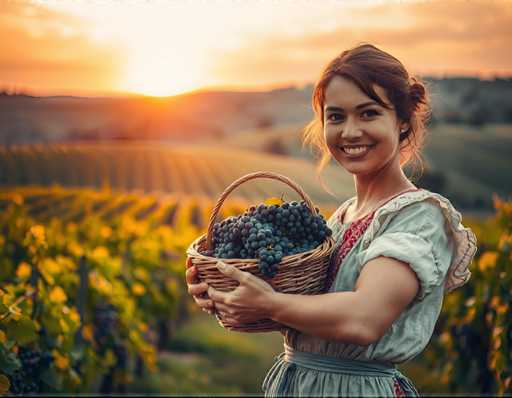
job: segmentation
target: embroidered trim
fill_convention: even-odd
[[[432,201],[440,207],[446,219],[452,233],[455,244],[455,253],[446,275],[444,286],[446,294],[465,284],[471,278],[471,273],[468,268],[476,253],[477,247],[477,242],[474,234],[470,229],[463,226],[461,222],[462,218],[461,214],[456,210],[448,199],[436,193],[423,189],[418,189],[400,194],[380,207],[374,212],[372,221],[364,233],[363,240],[363,249],[368,247],[378,231],[386,226],[392,219],[392,214],[411,204],[425,200]],[[348,205],[352,202],[354,198],[350,198],[340,206],[332,216],[333,223],[341,223],[340,216]],[[351,225],[343,232],[343,239],[345,239],[344,234],[353,226]],[[331,268],[334,261],[331,261]],[[340,248],[335,252],[339,252]],[[331,284],[333,282],[328,279]]]
[[[395,397],[399,398],[406,397],[406,396],[398,380],[396,379],[394,379],[394,391]]]
[[[395,198],[378,209],[375,213],[374,219],[365,234],[364,243],[367,247],[378,231],[388,223],[392,217],[386,217],[391,214],[397,212],[410,204],[426,200],[432,201],[440,207],[447,221],[453,236],[455,244],[455,253],[445,278],[445,293],[448,293],[465,284],[471,278],[471,273],[468,268],[477,250],[476,238],[473,232],[461,224],[462,216],[452,205],[448,199],[438,194],[424,189],[405,193]]]
[[[326,291],[329,291],[335,279],[341,264],[343,260],[366,230],[372,221],[374,213],[371,213],[366,216],[353,222],[345,231],[343,234],[342,242],[337,249],[334,256],[331,260],[326,285]]]

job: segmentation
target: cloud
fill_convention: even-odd
[[[29,87],[35,89],[46,89],[51,88],[69,90],[108,90],[114,85],[124,56],[117,49],[104,43],[94,42],[86,36],[84,21],[67,14],[47,9],[36,3],[0,2],[0,37],[7,38],[0,41],[0,85],[5,86]]]
[[[254,35],[248,38],[245,45],[234,51],[224,54],[216,71],[226,77],[243,79],[250,75],[251,81],[307,79],[313,80],[327,62],[344,50],[363,42],[369,42],[401,59],[403,63],[417,73],[483,73],[499,72],[512,74],[512,57],[508,51],[512,30],[512,9],[509,2],[447,1],[426,1],[420,2],[399,3],[395,2],[364,7],[356,7],[337,10],[329,21],[336,20],[338,15],[344,19],[350,14],[354,23],[336,27],[330,31],[308,33],[299,37],[281,34],[271,35],[267,33],[261,41]]]

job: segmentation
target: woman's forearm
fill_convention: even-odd
[[[371,328],[371,323],[366,321],[362,315],[365,308],[361,308],[361,302],[357,292],[339,292],[316,295],[308,295],[286,294],[276,292],[273,296],[270,310],[271,318],[275,321],[298,330],[303,333],[334,341],[341,341],[352,344],[363,345],[370,345],[373,341],[373,334]]]

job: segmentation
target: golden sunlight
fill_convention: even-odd
[[[117,83],[120,90],[155,96],[170,96],[193,90],[212,83],[208,73],[208,60],[212,58],[210,51],[212,47],[207,38],[224,36],[220,25],[212,30],[212,21],[197,13],[196,9],[178,5],[172,6],[163,4],[159,6],[141,5],[137,7],[129,4],[122,8],[122,18],[118,6],[107,3],[101,8],[83,5],[79,8],[70,3],[65,3],[60,6],[61,10],[65,10],[89,21],[89,37],[100,43],[114,43],[123,54],[124,63],[121,68]],[[213,15],[218,20],[221,15]],[[213,13],[208,13],[211,19]]]
[[[179,51],[171,51],[168,53],[159,52],[158,49],[144,48],[132,48],[131,57],[127,65],[124,78],[122,79],[124,88],[128,91],[154,96],[167,96],[174,95],[193,90],[200,87],[204,82],[201,78],[200,71],[196,66],[201,63],[198,59],[194,60],[194,54],[189,54]]]
[[[190,17],[183,15],[183,9],[180,13],[181,19],[176,13],[163,13],[156,9],[149,9],[145,18],[138,18],[138,26],[135,32],[125,39],[125,46],[128,59],[124,75],[121,79],[124,89],[143,94],[157,96],[167,96],[193,90],[207,83],[206,52],[204,37],[209,35],[203,24],[194,24],[193,34],[190,34]],[[125,29],[130,30],[129,25]]]

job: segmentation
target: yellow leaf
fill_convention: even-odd
[[[146,269],[145,269],[141,267],[136,267],[134,270],[134,276],[138,279],[144,281],[148,281],[149,279],[149,274]]]
[[[3,374],[0,374],[0,395],[2,395],[8,392],[10,388],[10,382],[7,376]]]
[[[487,269],[495,266],[498,255],[498,252],[494,251],[486,251],[488,252],[484,252],[479,261],[479,269],[483,272]]]
[[[68,244],[67,248],[70,253],[76,257],[79,257],[83,255],[84,254],[84,250],[83,249],[79,244],[74,241],[73,241]]]
[[[89,281],[91,285],[92,286],[99,292],[104,295],[109,296],[112,294],[112,288],[113,288],[111,283],[96,271],[94,271],[89,274]]]
[[[499,305],[496,309],[497,314],[503,315],[503,314],[507,313],[508,309],[508,305],[506,304],[501,304],[503,305]]]
[[[11,315],[13,320],[18,321],[21,319],[22,315],[21,311],[17,308],[12,308],[11,311]]]
[[[31,275],[31,266],[27,263],[25,262],[21,262],[18,267],[16,271],[16,276],[20,279],[28,279]]]
[[[63,333],[68,333],[70,329],[68,324],[67,324],[63,318],[62,317],[59,321],[60,326]]]
[[[88,325],[84,325],[82,329],[82,337],[86,340],[90,342],[94,341],[93,340],[93,328],[91,324],[86,324]]]
[[[94,259],[99,260],[107,258],[109,255],[108,249],[106,247],[102,246],[98,246],[93,250],[91,255]]]
[[[58,262],[51,258],[45,258],[40,265],[41,268],[45,271],[53,275],[62,272],[61,267]]]
[[[56,303],[61,303],[66,302],[67,298],[67,297],[64,291],[60,286],[55,286],[52,290],[49,295],[50,301]]]
[[[285,202],[280,198],[272,197],[265,199],[264,204],[265,204],[269,206],[274,205],[281,205]]]
[[[4,331],[0,330],[0,343],[2,343],[2,344],[6,342],[7,338],[6,339],[6,335]]]
[[[69,315],[70,319],[76,324],[79,325],[80,323],[80,316],[77,309],[74,307],[70,310]]]
[[[30,231],[32,234],[36,239],[37,240],[42,242],[45,241],[45,230],[43,225],[35,225],[30,228]]]
[[[146,291],[145,286],[137,282],[132,285],[132,291],[135,295],[139,296],[143,295]]]
[[[112,230],[111,228],[107,226],[103,226],[102,228],[101,226],[100,233],[101,237],[106,239],[110,237],[112,234]]]
[[[144,333],[148,331],[148,329],[149,329],[147,324],[143,322],[140,322],[139,325],[139,330]]]
[[[55,364],[59,369],[64,370],[68,368],[69,366],[69,358],[60,354],[57,350],[53,350],[52,352],[54,360],[55,360]]]

